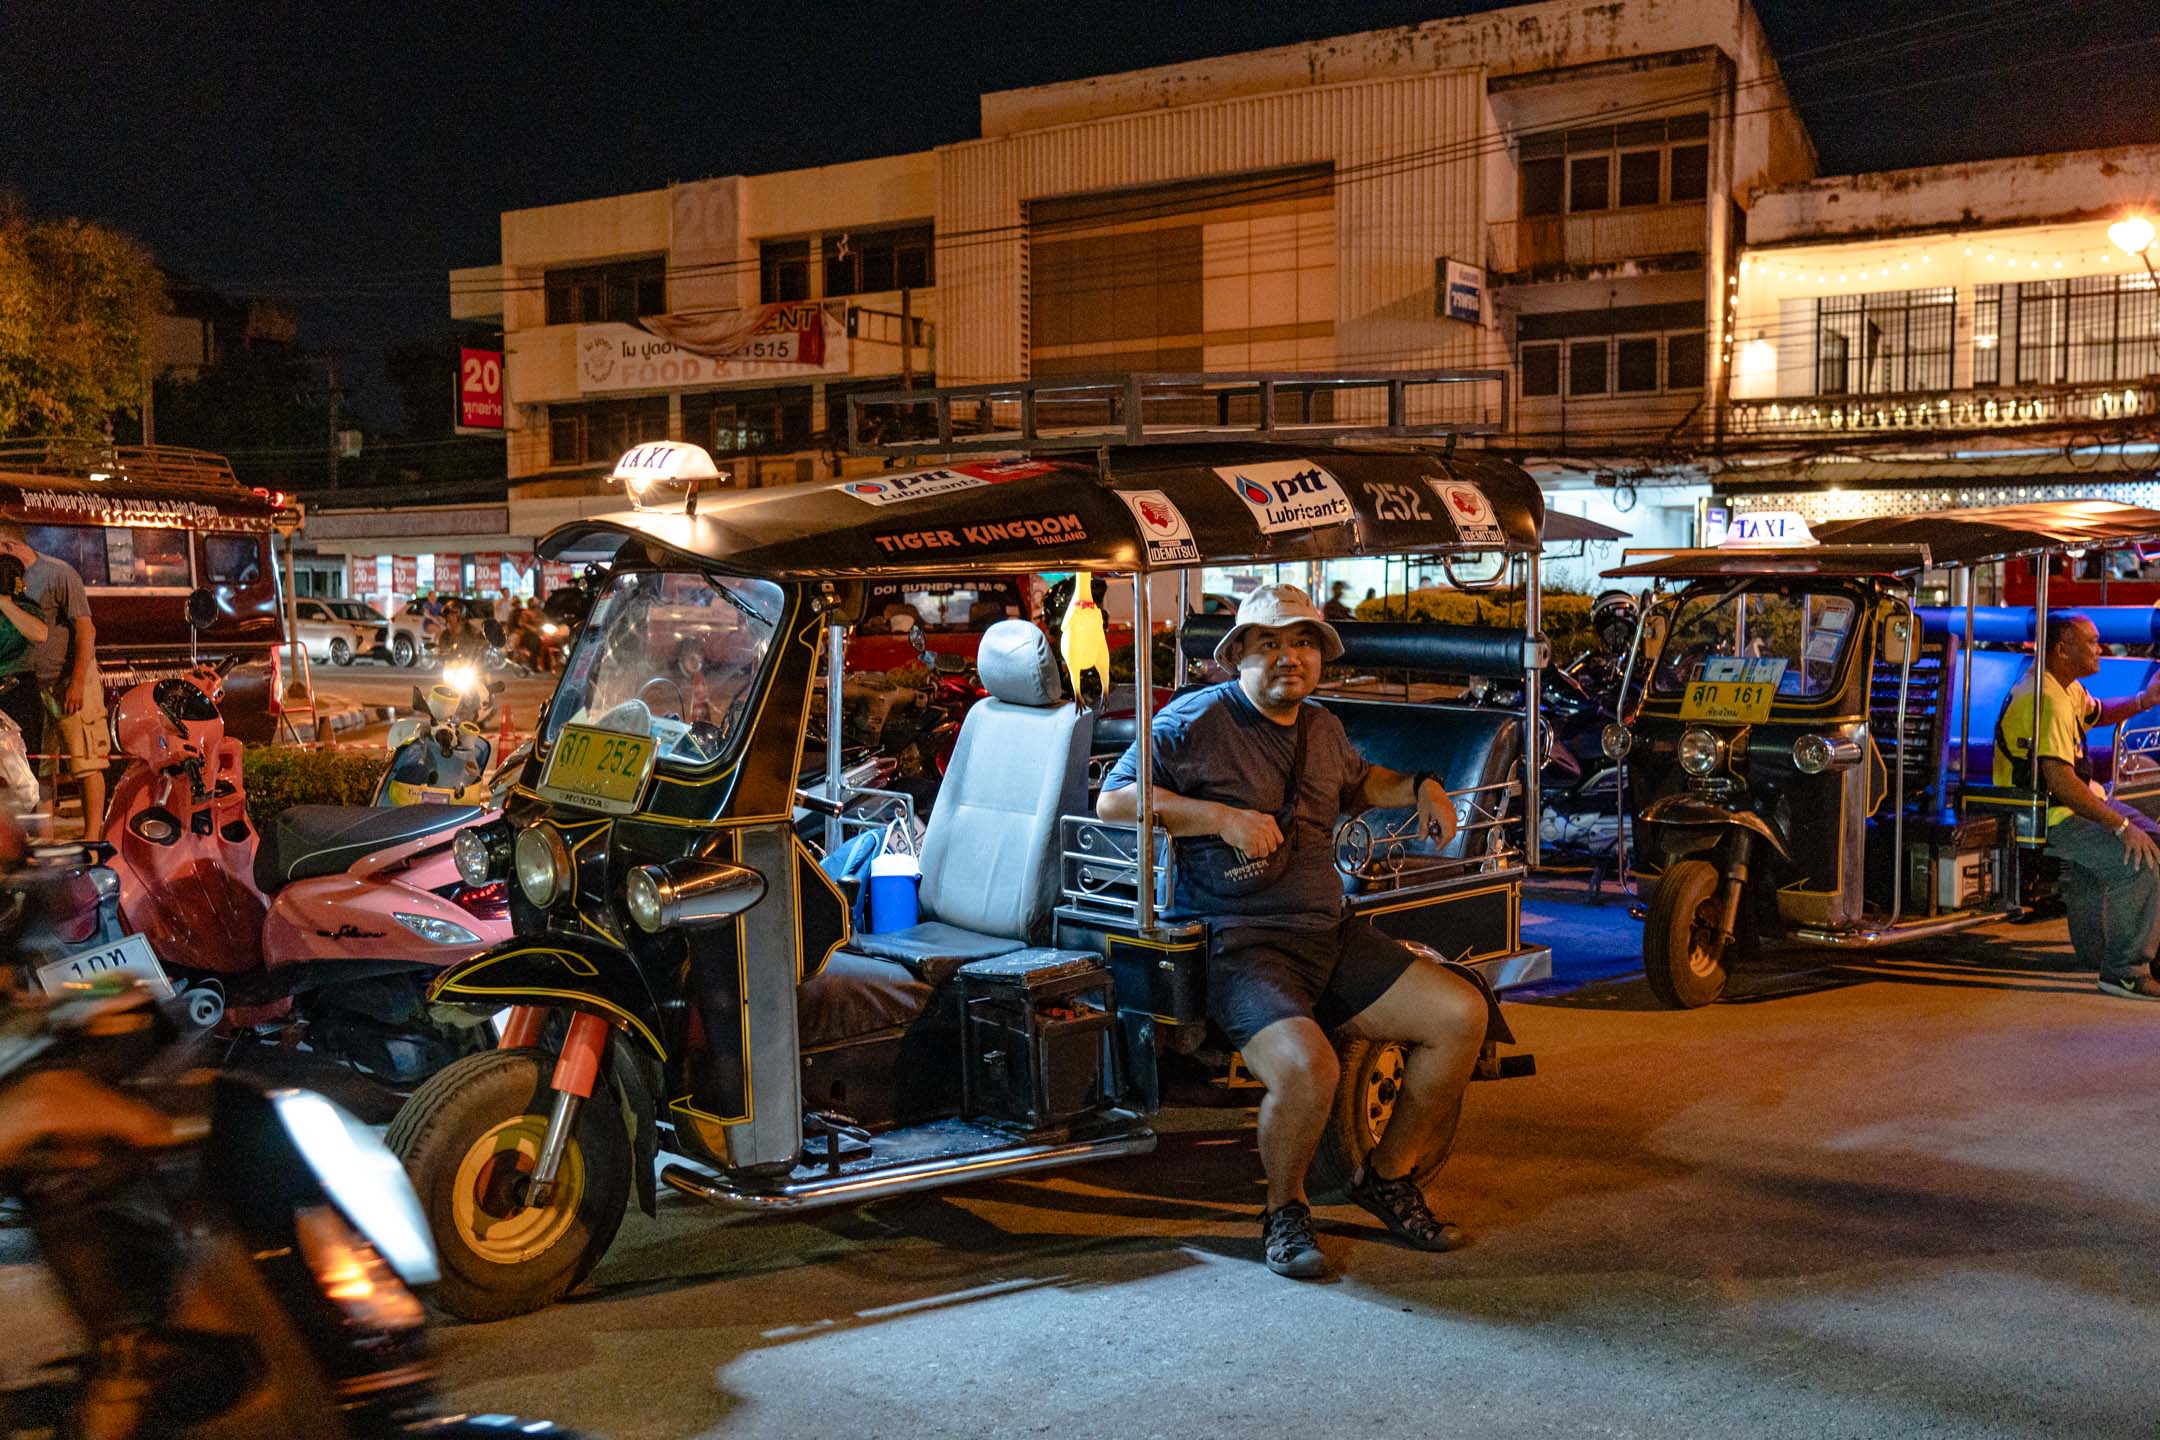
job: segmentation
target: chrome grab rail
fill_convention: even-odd
[[[1479,869],[1498,869],[1515,863],[1523,852],[1520,841],[1508,833],[1508,828],[1522,822],[1508,802],[1524,794],[1523,769],[1519,761],[1508,779],[1450,793],[1456,804],[1458,835],[1488,834],[1482,851],[1465,838],[1461,856],[1419,855],[1409,848],[1427,837],[1414,810],[1393,826],[1377,831],[1361,816],[1343,820],[1334,831],[1335,864],[1340,873],[1364,886],[1394,888],[1414,880],[1440,878]]]
[[[1060,822],[1060,881],[1062,898],[1069,905],[1138,924],[1139,831],[1137,824],[1109,822],[1082,816],[1064,816]],[[1174,849],[1167,834],[1158,828],[1154,843],[1155,913],[1169,908],[1174,889]]]
[[[2122,721],[2116,731],[2113,772],[2108,789],[2111,797],[2116,796],[2127,782],[2135,793],[2149,787],[2160,787],[2160,710],[2139,713]]]

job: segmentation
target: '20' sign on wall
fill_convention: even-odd
[[[464,348],[461,352],[459,395],[459,426],[468,429],[500,430],[504,428],[503,357],[500,351]]]

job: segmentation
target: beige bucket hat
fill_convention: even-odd
[[[1248,631],[1256,627],[1285,628],[1301,623],[1313,624],[1322,637],[1322,659],[1330,662],[1340,657],[1343,648],[1340,636],[1305,591],[1293,585],[1277,584],[1257,588],[1241,600],[1233,626],[1214,650],[1214,660],[1226,668],[1234,670]]]

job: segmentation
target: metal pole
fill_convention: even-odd
[[[1541,667],[1532,663],[1534,648],[1542,632],[1541,553],[1534,549],[1526,554],[1525,620],[1525,674],[1524,697],[1528,742],[1524,789],[1526,865],[1534,867],[1541,863],[1541,766],[1542,762]]]
[[[1895,724],[1898,749],[1894,793],[1892,871],[1893,890],[1891,911],[1888,925],[1894,927],[1902,917],[1903,887],[1906,860],[1903,845],[1905,813],[1905,783],[1907,752],[1905,721],[1909,696],[1909,683],[1912,661],[1920,639],[1916,612],[1908,597],[1904,602],[1905,643]]]
[[[1135,687],[1135,738],[1137,766],[1138,809],[1136,918],[1139,930],[1145,934],[1155,926],[1155,909],[1153,853],[1155,822],[1152,769],[1152,642],[1147,571],[1135,570],[1133,578],[1134,683]]]
[[[1183,628],[1191,613],[1190,597],[1191,569],[1181,569],[1178,573],[1178,601],[1179,613],[1173,631],[1173,662],[1172,689],[1176,690],[1185,686],[1188,669],[1188,662],[1183,641]]]
[[[1970,779],[1968,771],[1969,732],[1971,709],[1971,669],[1975,622],[1976,588],[1973,566],[1965,566],[1957,572],[1965,610],[1965,622],[1960,677],[1960,713],[1957,741],[1958,764],[1956,773],[1960,812]]]
[[[903,287],[901,294],[901,389],[908,390],[914,389],[913,364],[913,338],[912,289]]]
[[[837,803],[844,803],[842,750],[843,710],[843,677],[846,642],[843,612],[836,608],[828,612],[827,690],[826,798]],[[825,821],[825,845],[828,853],[837,848],[843,839],[840,816],[830,814]]]
[[[2030,778],[2034,794],[2032,802],[2033,835],[2043,843],[2046,837],[2046,793],[2040,765],[2038,745],[2047,661],[2046,642],[2051,556],[2043,551],[2034,556],[2036,579],[2033,644],[2034,652],[2032,731],[2029,753]]]

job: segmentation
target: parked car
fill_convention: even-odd
[[[409,606],[387,620],[386,650],[389,662],[404,669],[420,665],[430,653],[439,624],[414,607]]]
[[[296,636],[304,645],[311,660],[345,666],[351,664],[356,656],[373,647],[372,632],[338,614],[327,601],[303,599],[295,602]]]
[[[374,606],[358,599],[333,599],[321,602],[339,619],[351,624],[359,633],[356,654],[363,657],[387,652],[390,632],[388,618]]]

